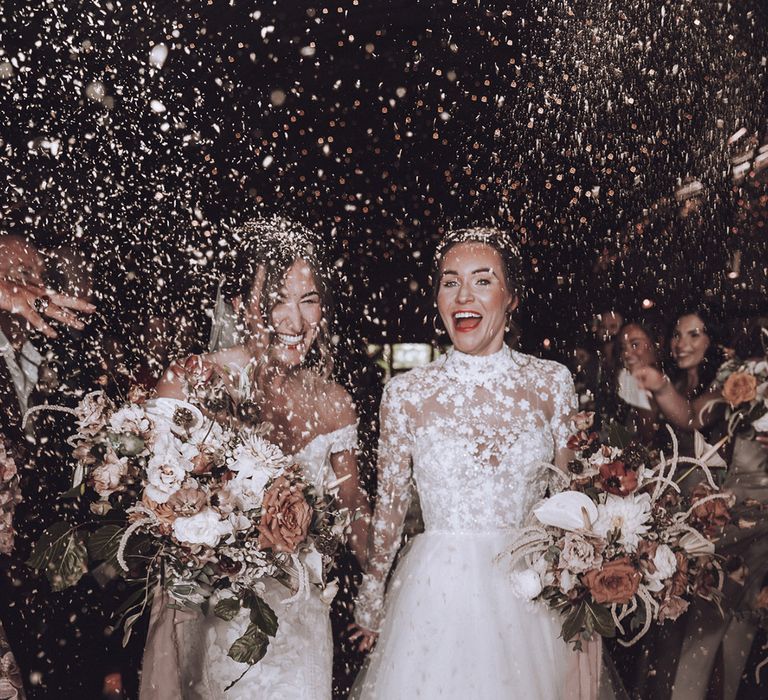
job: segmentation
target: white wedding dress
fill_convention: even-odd
[[[245,632],[248,625],[248,611],[243,609],[233,621],[222,620],[211,612],[204,617],[183,612],[176,616],[174,640],[177,648],[182,700],[329,700],[332,696],[332,671],[333,645],[329,613],[330,601],[326,601],[317,587],[311,585],[308,597],[287,604],[283,602],[292,596],[292,591],[280,583],[268,581],[264,598],[277,614],[279,627],[276,636],[271,638],[266,656],[255,665],[226,693],[225,688],[242,674],[246,666],[229,658],[227,653],[232,643]],[[322,493],[325,486],[336,478],[331,465],[331,456],[336,453],[357,449],[357,425],[349,425],[338,430],[317,436],[294,457],[318,492]],[[169,694],[156,695],[142,684],[142,698],[173,697]],[[211,599],[211,609],[217,600]]]
[[[353,694],[367,700],[399,700],[403,698],[556,700],[566,696],[585,697],[565,682],[577,656],[560,637],[561,620],[545,608],[516,598],[511,588],[508,550],[511,530],[522,524],[533,504],[543,496],[549,479],[545,463],[552,463],[569,436],[568,421],[576,406],[572,379],[566,367],[505,348],[490,356],[470,356],[454,350],[429,365],[393,378],[385,389],[381,412],[378,499],[374,517],[371,559],[358,596],[355,619],[363,627],[379,631],[378,640]],[[421,501],[425,530],[407,545],[387,586],[387,577],[400,545],[412,477]]]

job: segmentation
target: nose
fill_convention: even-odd
[[[473,296],[470,284],[461,283],[459,287],[456,299],[457,303],[461,304],[469,302],[473,300]]]
[[[285,331],[293,333],[297,333],[301,331],[303,325],[301,312],[298,304],[284,304],[280,311],[279,318],[276,318],[276,328],[280,331]]]

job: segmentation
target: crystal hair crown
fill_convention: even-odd
[[[487,243],[501,248],[506,252],[519,259],[521,257],[519,248],[513,240],[510,233],[500,229],[488,227],[469,227],[471,228],[456,229],[448,231],[438,244],[436,250],[436,260],[440,260],[446,249],[455,244],[467,242],[474,242]]]

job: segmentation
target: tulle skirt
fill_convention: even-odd
[[[509,534],[496,532],[464,534],[427,532],[414,538],[399,562],[388,588],[385,619],[377,644],[355,685],[352,696],[363,700],[399,700],[403,698],[503,699],[554,700],[564,697],[569,668],[575,654],[560,637],[559,618],[542,606],[520,600],[513,595],[509,579],[510,569],[509,558],[502,555],[509,543]]]
[[[141,700],[167,700],[181,698],[185,700],[268,700],[273,698],[283,700],[330,700],[332,691],[332,661],[333,647],[328,604],[322,600],[318,591],[312,587],[309,597],[286,605],[283,601],[292,595],[287,588],[273,581],[268,581],[264,598],[278,616],[279,627],[275,638],[271,638],[266,656],[248,671],[245,664],[234,661],[227,654],[232,643],[245,632],[249,622],[248,610],[242,610],[233,621],[224,621],[210,612],[207,616],[169,609],[163,596],[158,596],[153,612],[144,660],[141,691]],[[225,688],[239,678],[230,690]],[[211,610],[216,602],[215,598],[211,600]]]

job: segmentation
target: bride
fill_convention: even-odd
[[[222,294],[230,300],[246,338],[228,347],[172,365],[157,386],[159,398],[185,399],[199,390],[215,392],[238,405],[241,420],[267,421],[272,427],[267,437],[304,468],[306,476],[321,494],[328,482],[347,477],[340,487],[341,505],[364,516],[368,514],[367,500],[359,485],[356,456],[357,415],[349,394],[330,377],[332,366],[328,328],[331,301],[326,279],[307,230],[292,222],[274,219],[248,222],[238,233],[239,245]],[[329,602],[313,587],[308,598],[287,604],[292,591],[271,579],[263,596],[276,613],[280,627],[265,656],[225,694],[225,688],[242,674],[244,666],[226,655],[232,643],[248,627],[247,610],[229,623],[210,613],[204,617],[172,610],[162,601],[155,601],[143,666],[141,698],[178,698],[202,700],[279,697],[289,699],[330,700],[332,688],[332,643],[329,613]],[[363,517],[353,521],[351,541],[352,552],[363,562],[368,519]],[[221,345],[221,298],[212,336],[212,346]]]
[[[374,515],[368,568],[359,592],[353,635],[362,650],[375,645],[367,667],[357,682],[356,693],[362,699],[395,700],[402,698],[519,698],[547,700],[596,697],[599,646],[592,647],[593,654],[573,652],[560,637],[560,623],[554,613],[515,598],[504,553],[510,541],[510,530],[522,524],[533,504],[542,497],[547,485],[546,462],[566,468],[568,423],[576,404],[572,380],[565,366],[516,352],[505,345],[505,329],[518,302],[521,274],[519,253],[504,233],[494,229],[470,229],[450,232],[438,248],[434,290],[439,315],[454,346],[445,357],[390,380],[382,399],[378,475],[378,497]],[[426,530],[407,545],[387,586],[387,578],[399,548],[412,477],[421,503]]]

